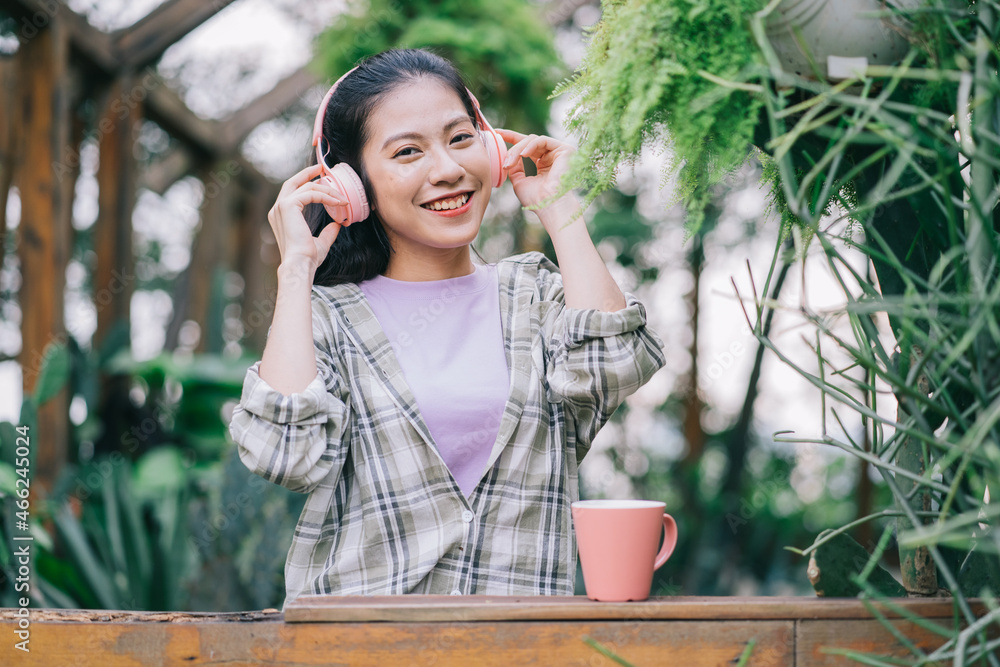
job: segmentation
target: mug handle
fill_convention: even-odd
[[[670,515],[665,513],[663,516],[664,532],[664,538],[663,543],[656,557],[654,564],[654,570],[659,568],[664,565],[674,550],[676,546],[678,535],[676,522]]]

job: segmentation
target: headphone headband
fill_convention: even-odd
[[[320,143],[322,132],[322,126],[328,104],[339,84],[349,75],[356,70],[360,66],[355,66],[348,71],[337,80],[331,87],[325,95],[319,107],[314,123],[312,139],[312,146],[317,147],[317,159],[320,164],[325,164],[320,148]],[[482,111],[478,100],[470,90],[466,87],[466,91],[472,101],[477,124],[481,130],[492,132],[494,131],[486,119]]]
[[[339,84],[350,74],[358,68],[355,66],[339,78],[331,87],[325,95],[322,101],[315,119],[314,124],[312,140],[312,145],[316,147],[317,151],[317,159],[319,164],[326,166],[325,161],[321,153],[320,143],[323,121],[327,107],[332,96]]]

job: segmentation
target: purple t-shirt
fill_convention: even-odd
[[[499,287],[496,266],[475,264],[475,271],[467,276],[431,281],[402,281],[379,276],[359,284],[393,348],[405,377],[443,460],[455,478],[462,492],[468,497],[480,480],[497,435],[509,392],[509,375],[504,351],[499,302]]]

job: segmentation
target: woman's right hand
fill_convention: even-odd
[[[312,180],[321,175],[321,165],[312,165],[294,175],[284,182],[274,205],[268,213],[268,220],[277,241],[282,265],[306,266],[312,275],[326,257],[342,225],[333,221],[321,231],[318,237],[314,237],[303,214],[305,205],[315,203],[341,207],[347,204],[346,199],[336,190],[322,181]]]

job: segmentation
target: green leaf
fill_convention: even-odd
[[[17,478],[14,467],[5,461],[0,461],[0,496],[7,495],[14,495],[16,492],[15,482]]]
[[[114,609],[122,606],[110,573],[105,569],[89,544],[84,528],[72,513],[68,504],[64,504],[55,513],[54,520],[72,560],[77,564],[84,579],[104,609]]]
[[[69,377],[70,367],[70,357],[67,347],[64,343],[54,342],[46,346],[38,379],[32,396],[37,404],[41,405],[57,394],[66,383]]]
[[[178,447],[164,446],[153,449],[139,459],[135,465],[133,476],[135,495],[147,499],[161,497],[186,485],[187,481],[187,468],[185,464],[183,455]]]
[[[959,576],[959,586],[966,597],[984,597],[988,593],[995,597],[1000,595],[1000,565],[995,555],[991,557],[978,548],[974,548],[968,555],[961,569]]]
[[[14,457],[16,439],[20,435],[16,430],[15,425],[10,422],[5,421],[0,423],[0,460],[8,461],[12,461]]]
[[[37,402],[30,396],[25,396],[22,402],[19,420],[19,425],[25,427],[30,438],[35,433],[37,425]]]
[[[855,597],[862,591],[853,578],[862,572],[870,558],[870,554],[852,538],[845,533],[841,533],[816,549],[811,556],[809,564],[809,577],[818,597]],[[880,593],[889,597],[906,597],[906,590],[887,571],[877,566],[868,577],[868,584]]]

